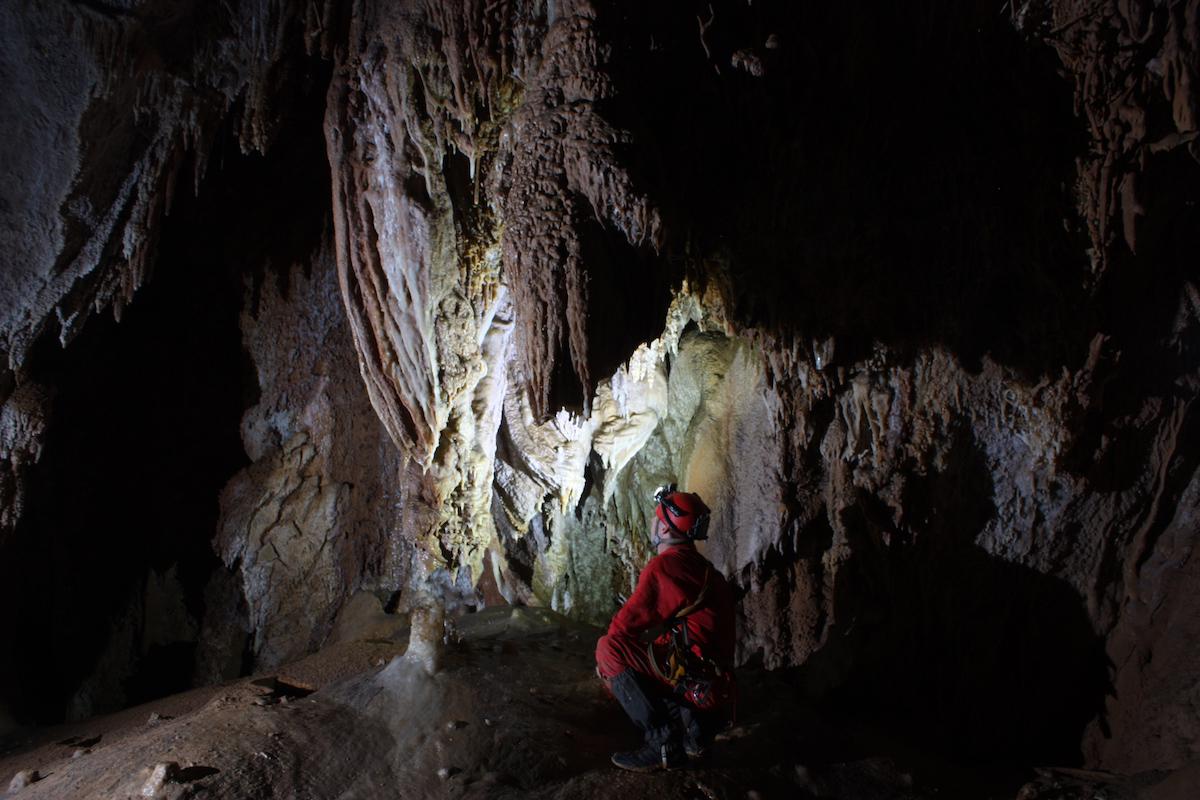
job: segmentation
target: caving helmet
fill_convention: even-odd
[[[663,522],[671,533],[671,537],[665,540],[676,543],[706,539],[711,511],[697,494],[677,491],[675,484],[668,484],[658,488],[654,495],[656,517]]]

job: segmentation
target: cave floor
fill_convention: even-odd
[[[39,779],[19,791],[20,798],[158,797],[219,798],[443,797],[454,798],[736,798],[809,797],[884,798],[1015,797],[1021,785],[1011,779],[971,773],[909,753],[874,734],[818,712],[788,687],[785,676],[752,668],[741,673],[742,701],[739,722],[720,737],[711,762],[685,770],[647,775],[628,774],[609,765],[610,752],[636,745],[632,728],[592,674],[592,651],[599,631],[539,609],[501,608],[466,616],[459,621],[460,642],[445,648],[440,669],[431,676],[421,661],[404,657],[407,627],[387,636],[337,644],[275,673],[183,693],[108,716],[17,735],[0,745],[0,779],[6,782],[22,770],[37,770]],[[1049,794],[1027,787],[1020,797],[1076,797],[1073,793]],[[1120,787],[1111,786],[1108,798],[1123,797]]]

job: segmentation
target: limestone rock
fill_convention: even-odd
[[[7,792],[11,793],[15,793],[31,785],[39,780],[40,776],[37,770],[22,770],[14,775],[9,784]]]
[[[935,15],[903,4],[863,19],[834,4],[716,2],[704,18],[667,3],[629,13],[600,0],[396,3],[333,0],[307,4],[186,4],[166,15],[158,4],[12,3],[0,10],[0,72],[27,90],[4,95],[0,246],[11,255],[0,300],[0,548],[23,518],[31,471],[47,439],[49,392],[35,378],[35,345],[67,346],[94,310],[122,312],[146,282],[176,183],[198,186],[219,134],[256,153],[276,144],[293,81],[330,79],[324,109],[332,230],[316,253],[268,267],[276,285],[251,278],[240,326],[253,373],[241,435],[250,464],[227,482],[215,547],[226,568],[209,582],[199,658],[202,681],[240,672],[246,638],[257,667],[278,664],[319,647],[355,593],[377,593],[416,613],[408,659],[378,675],[420,682],[437,670],[447,614],[488,602],[537,603],[601,623],[649,556],[650,490],[671,479],[703,495],[715,512],[706,554],[740,588],[740,658],[795,669],[806,689],[904,705],[957,746],[998,747],[1130,773],[1181,768],[1200,753],[1194,599],[1200,378],[1200,294],[1197,290],[1197,4],[1060,0],[1013,4],[1007,19],[985,4],[952,4]],[[195,630],[173,589],[155,577],[113,627],[98,677],[73,687],[75,714],[98,709],[143,643]],[[1056,727],[1031,729],[1047,707],[1058,708]]]
[[[430,605],[413,612],[408,648],[404,656],[404,661],[416,666],[429,676],[439,672],[443,655],[446,619],[444,610],[436,605]]]
[[[409,568],[405,554],[388,535],[401,518],[410,484],[398,457],[369,406],[353,362],[329,252],[316,258],[310,275],[293,273],[290,297],[264,290],[256,314],[246,313],[242,319],[245,342],[258,370],[259,400],[243,417],[243,442],[254,463],[230,481],[223,493],[217,548],[228,567],[236,567],[257,663],[268,667],[307,654],[326,637],[338,608],[355,589],[383,578],[385,588],[393,592]],[[217,625],[206,639],[212,647],[225,647],[234,659],[238,652],[220,643],[219,636],[230,628]],[[358,570],[365,559],[377,559],[373,574]]]
[[[159,796],[166,786],[179,772],[179,765],[174,762],[159,762],[150,771],[150,775],[142,786],[140,792],[141,796],[153,798]]]
[[[25,383],[18,387],[12,387],[0,392],[0,545],[17,525],[25,505],[26,483],[30,469],[40,458],[42,441],[45,431],[49,400],[47,390],[36,383]],[[5,373],[10,381],[12,373]]]

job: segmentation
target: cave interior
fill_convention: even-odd
[[[705,796],[902,797],[1193,797],[1200,786],[1200,602],[1192,553],[1200,528],[1200,1],[923,2],[877,8],[790,2],[388,2],[335,0],[302,4],[55,0],[0,10],[0,74],[26,88],[4,99],[4,274],[0,349],[0,760],[24,787],[64,797],[123,769],[114,758],[87,774],[102,745],[56,768],[43,743],[113,714],[220,686],[270,686],[272,702],[312,696],[363,711],[365,667],[386,677],[419,641],[480,683],[516,681],[511,654],[575,687],[590,646],[647,561],[652,488],[669,480],[702,494],[713,509],[713,537],[701,549],[736,589],[742,711],[737,730],[753,758],[711,766]],[[601,796],[604,767],[568,758],[552,769],[525,754],[526,777],[494,785],[457,767],[439,769],[427,796]],[[240,790],[230,768],[176,765],[160,780],[212,797],[363,796],[262,775]],[[494,670],[467,646],[500,610],[566,638],[496,643]],[[319,721],[327,736],[361,737],[386,729],[390,757],[425,766],[428,753],[370,715],[356,721],[331,713]],[[571,728],[621,731],[613,711],[574,696]],[[462,696],[425,687],[415,701],[472,713]],[[289,677],[335,652],[339,679]],[[646,783],[622,796],[689,796],[682,784]],[[352,675],[350,647],[377,647]]]

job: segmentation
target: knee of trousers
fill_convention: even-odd
[[[616,637],[605,635],[598,640],[595,655],[598,672],[603,679],[609,680],[627,669],[640,671],[638,662],[630,656],[630,643]]]

